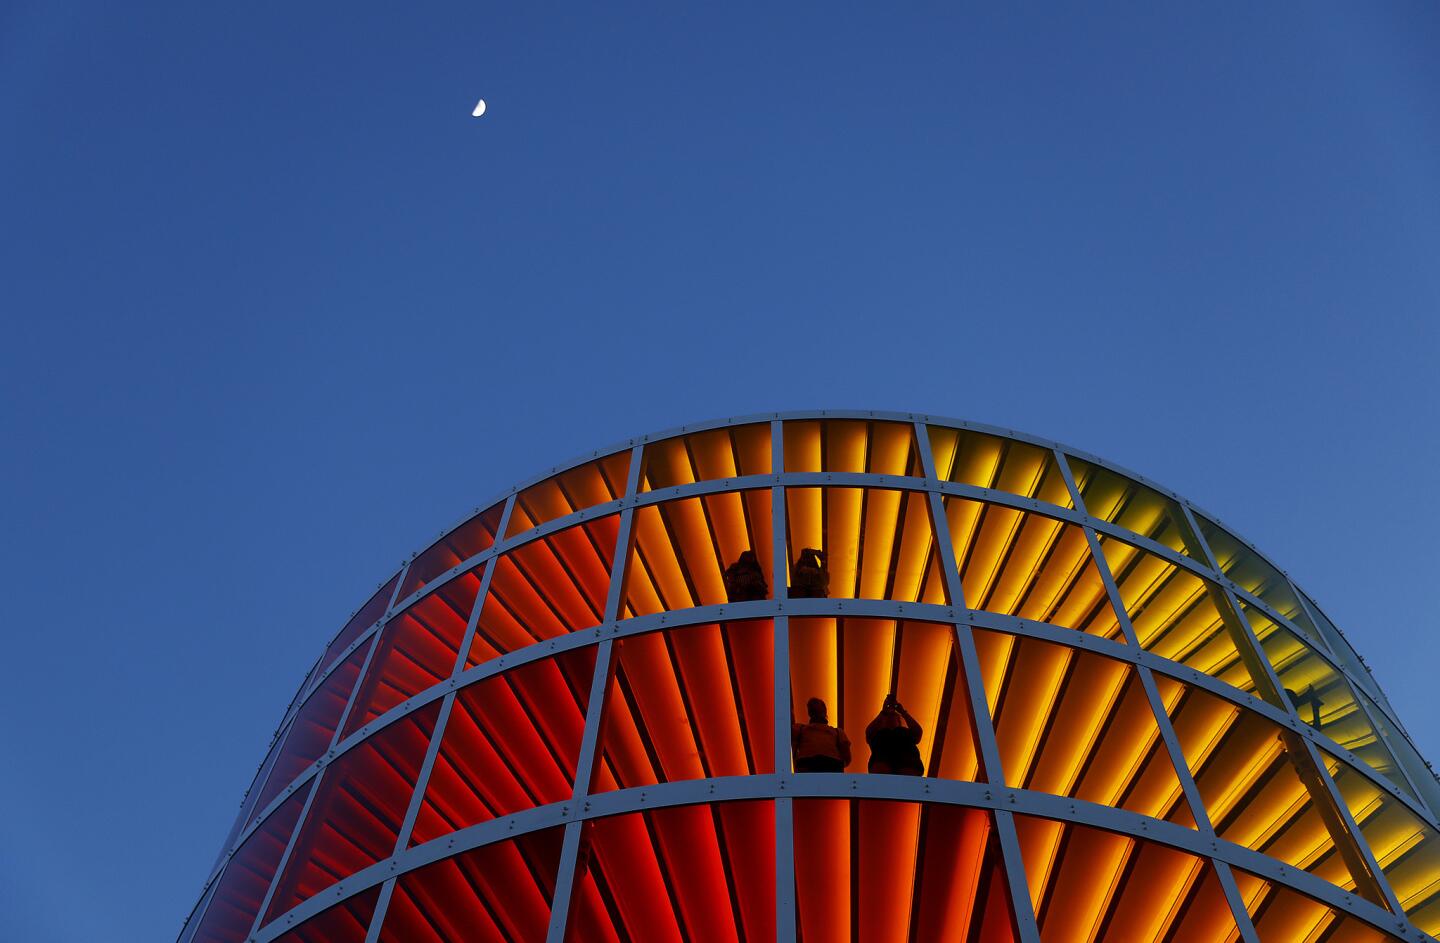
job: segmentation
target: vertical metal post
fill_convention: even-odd
[[[782,611],[788,600],[788,553],[786,499],[785,486],[778,484],[771,489],[772,535],[772,575],[773,597],[782,612],[774,621],[773,637],[774,769],[782,789],[792,773],[789,618]],[[778,797],[774,801],[775,849],[776,943],[794,943],[797,931],[793,829],[793,804],[791,799]],[[783,422],[776,420],[770,423],[772,471],[779,483],[784,472]]]
[[[588,698],[583,737],[577,764],[571,803],[572,819],[566,826],[557,871],[546,943],[561,943],[565,936],[584,821],[577,818],[588,793],[602,726],[604,703],[613,667],[613,638],[602,638],[597,647],[594,673]],[[628,565],[635,504],[643,458],[643,444],[635,444],[632,449],[602,624],[596,634],[612,630],[617,620]]]
[[[1197,829],[1204,835],[1213,839],[1216,833],[1149,666],[1137,663],[1135,669],[1152,712],[1158,730],[1192,813]],[[1064,452],[1057,448],[1052,452],[1077,510],[1086,516],[1087,522],[1082,528],[1095,565],[1106,591],[1107,597],[1123,632],[1125,640],[1135,653],[1143,651],[1094,528],[1088,522],[1089,514]],[[1232,873],[1227,869],[1216,869],[1216,874],[1231,910],[1234,921],[1245,943],[1259,943],[1259,939]]]
[[[915,421],[914,432],[927,485],[926,493],[936,542],[952,607],[966,616],[953,625],[954,638],[961,665],[960,681],[965,687],[984,779],[997,794],[1007,789],[997,741],[983,684],[983,677],[973,636],[960,573],[949,531],[942,496],[935,486],[938,481],[926,423]],[[1013,818],[1007,810],[997,809],[992,814],[1013,912],[1022,943],[1041,943],[1022,852]]]

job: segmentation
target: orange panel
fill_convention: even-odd
[[[1132,665],[1057,644],[976,629],[976,641],[993,717],[1007,784],[1108,805],[1159,818],[1179,818],[1193,824],[1178,777],[1160,735],[1156,719]]]
[[[580,510],[618,499],[624,495],[631,451],[625,450],[570,470],[525,489],[518,494],[506,534],[507,539],[530,529]]]
[[[807,702],[815,696],[826,702],[829,722],[843,730],[852,742],[852,761],[847,771],[867,771],[871,755],[866,730],[880,713],[888,694],[893,691],[920,729],[919,753],[927,775],[969,780],[977,778],[979,766],[968,699],[955,646],[953,625],[878,619],[791,618],[790,629],[792,718],[801,723],[807,718]]]
[[[730,426],[647,444],[644,448],[640,487],[642,492],[703,481],[771,473],[771,435],[769,422]]]
[[[910,476],[922,474],[912,424],[906,423],[844,419],[827,420],[793,420],[784,422],[785,472],[831,472]]]
[[[766,586],[773,581],[771,491],[767,489],[710,495],[637,508],[633,521],[633,544],[626,573],[622,610],[623,618],[739,600],[730,598],[725,575],[728,568],[738,563],[745,552],[753,553]]]
[[[1031,895],[1043,943],[1226,943],[1238,940],[1238,930],[1213,868],[1203,859],[1154,842],[1091,827],[1017,814],[1016,825]]]
[[[854,940],[900,943],[921,940],[951,940],[1008,943],[1016,938],[1004,874],[988,812],[952,806],[871,800],[801,800],[793,802],[798,934],[807,943],[849,943]]]

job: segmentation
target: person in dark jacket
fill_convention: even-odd
[[[724,571],[724,583],[729,602],[760,600],[768,599],[768,582],[753,550],[743,551],[739,558]]]
[[[796,772],[843,772],[852,760],[851,742],[845,732],[828,724],[826,703],[821,699],[812,697],[807,703],[808,724],[792,723],[792,748]]]
[[[804,548],[792,567],[789,595],[793,598],[824,598],[828,596],[829,573],[825,563],[825,552],[812,548]]]
[[[871,752],[867,772],[919,776],[923,776],[926,770],[918,748],[922,735],[922,728],[892,693],[887,696],[878,715],[867,727],[865,736]]]

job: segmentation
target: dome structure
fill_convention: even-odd
[[[1239,535],[1177,494],[1078,449],[1011,431],[921,414],[809,412],[731,418],[635,439],[519,484],[412,557],[350,618],[313,666],[281,722],[180,943],[447,943],[451,941],[944,941],[1345,943],[1431,939],[1440,932],[1440,788],[1357,653],[1306,592]]]

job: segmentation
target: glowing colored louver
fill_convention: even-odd
[[[1440,932],[1440,788],[1347,641],[1307,595],[1257,551],[1176,494],[1059,444],[962,422],[898,414],[801,413],[714,422],[633,441],[520,485],[417,554],[345,623],[303,683],[249,791],[180,943],[448,943],[452,941],[695,941],[1137,943],[1342,943],[1430,939]],[[825,718],[797,733],[819,699]]]

